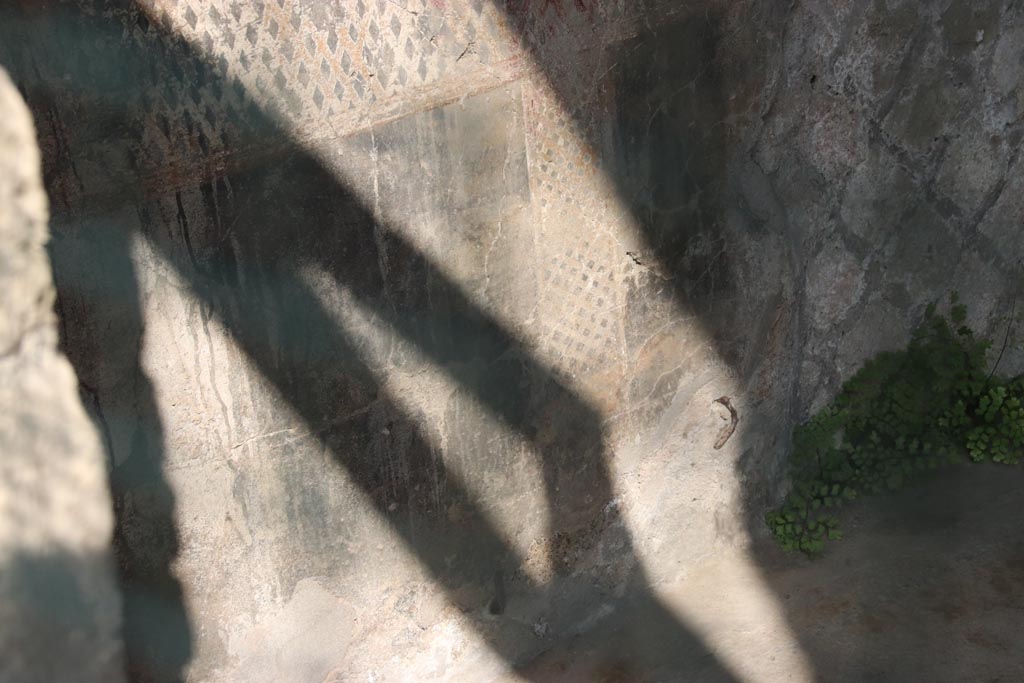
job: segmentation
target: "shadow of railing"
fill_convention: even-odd
[[[768,394],[758,375],[780,362],[780,351],[799,324],[798,313],[786,312],[786,296],[798,296],[801,273],[800,245],[789,235],[783,207],[773,206],[774,217],[748,206],[741,183],[771,183],[750,160],[745,133],[761,121],[758,108],[776,65],[774,36],[786,11],[783,3],[764,3],[743,17],[744,40],[736,40],[737,23],[718,2],[696,6],[651,0],[625,9],[599,0],[560,3],[537,0],[492,0],[518,33],[524,49],[542,73],[573,124],[573,132],[594,155],[594,164],[613,187],[618,203],[627,207],[640,239],[641,251],[625,255],[646,266],[632,295],[637,308],[648,291],[668,290],[679,314],[691,321],[713,344],[718,357],[728,366],[741,390]],[[757,536],[763,526],[763,513],[779,482],[780,460],[762,455],[740,457],[737,475],[745,489],[743,499],[748,526]],[[747,396],[743,402],[761,415],[744,415],[736,437],[744,440],[766,426],[764,437],[786,424],[789,396]],[[747,162],[750,178],[736,178],[737,161]],[[781,455],[784,447],[764,448]],[[738,450],[743,454],[754,446],[749,443]]]
[[[191,631],[183,600],[183,588],[171,569],[180,549],[180,536],[175,521],[175,495],[166,477],[165,437],[154,388],[141,362],[144,316],[128,234],[122,232],[116,220],[106,221],[103,216],[78,222],[74,241],[54,230],[48,247],[58,294],[57,306],[61,320],[61,347],[75,369],[85,407],[103,439],[108,459],[108,479],[114,510],[114,552],[122,597],[122,630],[130,681],[176,680],[193,653]]]
[[[659,274],[662,287],[671,288],[682,315],[695,315],[743,389],[737,465],[750,552],[818,680],[875,679],[951,680],[976,664],[1006,671],[1017,664],[989,640],[972,653],[964,643],[951,643],[946,630],[955,619],[971,620],[969,605],[984,591],[962,590],[963,596],[940,596],[958,584],[949,568],[953,557],[977,551],[956,521],[970,518],[962,501],[969,485],[947,479],[939,489],[930,484],[899,500],[872,501],[872,505],[906,514],[905,525],[926,524],[937,513],[950,528],[940,537],[916,539],[897,551],[890,529],[843,547],[813,566],[782,555],[767,536],[763,515],[778,493],[790,431],[811,397],[799,395],[802,345],[815,346],[815,335],[842,337],[851,325],[816,331],[802,317],[819,302],[808,301],[804,279],[813,239],[843,241],[842,233],[801,234],[800,221],[786,215],[790,208],[824,219],[828,200],[810,209],[795,193],[828,193],[836,179],[787,153],[773,136],[780,122],[809,128],[794,141],[812,140],[813,108],[823,101],[812,92],[795,96],[811,112],[806,119],[769,118],[781,90],[803,86],[809,68],[811,86],[835,88],[844,76],[850,90],[832,104],[868,121],[863,131],[852,123],[842,133],[900,157],[895,165],[915,179],[888,187],[885,172],[871,178],[876,216],[861,204],[859,220],[880,222],[862,248],[865,266],[888,274],[868,273],[869,288],[892,287],[874,301],[881,308],[903,274],[943,286],[961,255],[978,247],[977,217],[961,216],[948,199],[930,197],[932,170],[949,140],[938,137],[927,160],[915,161],[885,117],[896,101],[924,107],[930,119],[919,126],[941,130],[941,120],[963,122],[967,100],[902,99],[910,94],[942,89],[939,83],[891,82],[880,114],[865,104],[880,94],[850,83],[849,73],[816,74],[854,56],[879,74],[890,55],[888,23],[898,17],[884,8],[858,26],[869,3],[855,3],[835,25],[850,33],[865,30],[868,39],[819,52],[806,47],[825,24],[786,23],[793,3],[748,3],[735,15],[736,3],[632,2],[625,21],[606,20],[623,14],[622,5],[598,1],[492,0],[516,29],[525,48],[574,124],[574,133],[596,153],[597,164],[635,220],[645,252],[633,255]],[[894,62],[906,77],[917,52],[943,65],[937,73],[960,72],[959,97],[984,92],[983,59],[965,54],[980,44],[960,42],[947,55],[927,18],[917,16],[899,29],[909,51]],[[985,289],[1012,311],[1012,287],[1002,282],[994,243],[976,251],[991,260],[981,270],[994,281]],[[966,6],[952,3],[941,28],[968,31]],[[895,596],[915,592],[932,596],[906,598],[887,621],[876,617]],[[1008,538],[980,553],[982,566],[1020,541]],[[756,161],[762,153],[782,156],[776,178],[765,173]],[[863,297],[861,326],[892,318],[871,314],[872,297]],[[913,496],[949,497],[929,515]],[[995,3],[978,2],[974,16],[996,21]],[[926,243],[938,266],[908,255]],[[898,303],[908,317],[923,310],[927,300]],[[1008,129],[992,131],[992,144],[1021,135]],[[880,337],[875,350],[901,331],[868,330]],[[785,187],[796,208],[779,205],[778,187]],[[1003,587],[1000,601],[1016,605],[1015,592]],[[912,235],[918,230],[929,237],[893,238],[899,230]],[[792,40],[787,31],[810,31],[808,38]],[[813,60],[833,49],[828,67]],[[783,54],[798,44],[808,55]],[[828,367],[834,387],[841,371]],[[917,198],[903,200],[910,187]]]
[[[116,640],[117,615],[107,610],[118,601],[118,593],[111,579],[110,557],[105,548],[99,553],[58,551],[40,552],[23,548],[6,555],[0,564],[5,592],[4,619],[0,627],[0,637],[9,652],[0,666],[5,681],[45,681],[68,680],[115,681],[124,678],[120,644]],[[40,647],[52,648],[60,655],[42,656]]]
[[[162,254],[199,303],[202,317],[218,319],[247,357],[319,439],[453,601],[467,582],[482,587],[488,603],[467,611],[480,635],[514,668],[532,654],[516,638],[517,625],[482,614],[502,611],[501,598],[555,600],[574,567],[571,558],[559,566],[553,585],[538,585],[522,568],[522,560],[487,519],[464,482],[439,459],[421,425],[407,413],[302,277],[304,267],[317,266],[532,446],[541,459],[550,522],[546,538],[568,559],[614,537],[619,563],[632,573],[631,588],[614,616],[621,637],[608,657],[617,671],[684,672],[700,681],[732,680],[732,676],[650,590],[624,523],[617,516],[600,415],[416,249],[383,223],[272,118],[252,105],[235,124],[224,167],[195,184],[212,188],[221,177],[229,177],[235,202],[221,209],[221,220],[197,226],[179,218],[176,232],[159,232],[142,217],[142,236]],[[141,363],[139,347],[145,322],[131,255],[132,223],[117,205],[144,212],[156,189],[131,166],[132,153],[144,144],[133,109],[145,100],[148,86],[168,73],[186,73],[185,86],[200,83],[219,91],[238,85],[173,34],[160,36],[161,51],[146,51],[126,33],[125,22],[141,16],[133,5],[117,5],[111,14],[83,12],[65,4],[23,8],[3,18],[4,34],[31,36],[30,52],[51,60],[48,70],[66,72],[71,79],[59,84],[36,78],[32,58],[17,54],[9,66],[40,122],[82,120],[108,131],[111,148],[124,151],[125,166],[92,167],[118,195],[80,209],[93,215],[85,221],[71,212],[56,230],[51,252],[63,315],[65,350],[94,400],[111,455],[111,483],[118,520],[117,549],[126,601],[125,630],[130,675],[135,680],[177,680],[183,677],[195,639],[172,565],[180,551],[155,395]],[[465,511],[457,527],[442,515],[427,483],[444,480],[445,506],[457,502]],[[404,488],[397,492],[386,482],[386,460],[398,457],[406,474]],[[49,171],[83,161],[61,147],[46,150]],[[372,419],[385,419],[393,438],[382,440]],[[246,153],[275,142],[254,166]],[[66,109],[72,100],[95,102],[87,112]],[[587,587],[582,602],[597,600],[601,590]],[[88,42],[89,61],[81,61],[78,47]],[[376,266],[385,255],[391,265],[387,275]],[[402,516],[387,515],[395,503],[407,510]],[[504,592],[494,585],[509,576]],[[65,88],[82,98],[64,98]]]

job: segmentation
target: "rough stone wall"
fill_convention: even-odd
[[[131,667],[199,680],[405,680],[489,680],[599,622],[636,626],[635,653],[651,630],[672,636],[671,657],[693,660],[707,648],[655,595],[718,549],[745,543],[780,489],[788,432],[870,354],[902,342],[928,301],[959,288],[979,327],[993,332],[1012,304],[1020,243],[1021,8],[1009,2],[657,2],[413,0],[27,4],[11,14],[2,50],[37,115],[56,214],[53,252],[66,346],[102,425],[114,464]],[[738,410],[739,426],[719,450],[728,415],[712,402],[723,395]],[[145,618],[154,594],[162,597],[159,624]],[[725,674],[711,656],[700,681]]]
[[[776,96],[750,158],[772,180],[773,197],[784,210],[804,262],[805,347],[801,375],[805,411],[821,401],[867,356],[902,344],[926,303],[957,289],[970,308],[972,325],[1001,341],[1005,327],[1000,318],[1009,315],[1020,290],[1022,205],[1020,148],[1024,122],[1022,10],[1017,2],[858,2],[839,8],[816,2],[797,3],[787,23],[785,49]],[[1005,372],[1021,371],[1021,358],[1017,354],[1003,359]]]
[[[53,310],[54,288],[46,252],[48,210],[40,172],[40,156],[29,111],[4,71],[0,70],[0,353],[0,680],[31,683],[60,680],[94,683],[123,681],[122,649],[120,643],[120,604],[110,556],[112,517],[101,444],[78,398],[75,377],[68,361],[57,352],[57,324]]]

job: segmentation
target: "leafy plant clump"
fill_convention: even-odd
[[[966,310],[953,294],[948,320],[931,305],[905,351],[883,353],[868,361],[843,387],[831,404],[794,431],[790,462],[792,489],[779,509],[768,513],[765,520],[784,550],[818,554],[827,540],[840,540],[842,532],[834,511],[843,504],[864,495],[899,489],[916,475],[963,459],[1015,464],[1021,459],[1024,442],[1024,377],[1002,379],[986,368],[991,341],[977,338],[965,324]]]

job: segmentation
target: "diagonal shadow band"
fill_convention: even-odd
[[[61,346],[76,370],[84,404],[103,438],[108,460],[108,480],[113,503],[115,524],[113,542],[122,598],[122,628],[128,681],[176,681],[193,654],[191,630],[183,601],[183,588],[170,568],[180,551],[180,536],[175,520],[175,495],[165,476],[164,432],[152,383],[141,363],[140,352],[144,322],[134,263],[131,258],[128,235],[101,221],[87,228],[89,248],[83,251],[58,232],[52,232],[49,250],[58,292],[57,308],[61,322]],[[105,277],[88,277],[91,268],[103,273]],[[103,377],[117,377],[113,388]],[[68,325],[69,316],[81,324]]]
[[[759,435],[748,418],[744,422],[745,451],[777,452],[775,421],[786,424],[787,381],[765,388],[764,376],[789,363],[782,338],[802,324],[796,313],[786,310],[787,291],[797,291],[802,258],[799,236],[791,234],[782,206],[753,206],[743,184],[772,185],[750,158],[748,132],[759,130],[775,69],[780,69],[776,38],[787,15],[787,3],[751,3],[742,8],[715,0],[681,3],[666,0],[644,0],[626,5],[598,0],[489,0],[505,16],[567,116],[572,134],[595,156],[594,164],[634,221],[639,247],[630,257],[643,262],[657,284],[670,292],[678,314],[692,317],[740,382],[751,391],[752,406],[769,428]],[[778,459],[744,455],[737,464],[747,526],[755,536],[781,474]],[[755,443],[761,437],[773,443]]]
[[[489,582],[496,571],[513,569],[510,598],[550,593],[552,587],[535,585],[517,568],[520,562],[456,476],[431,454],[429,440],[380,385],[381,381],[301,278],[301,267],[315,263],[474,396],[485,408],[529,441],[541,457],[551,521],[549,536],[586,550],[587,536],[614,498],[598,414],[563,384],[412,246],[374,220],[372,213],[297,143],[289,142],[273,173],[257,167],[232,176],[232,188],[252,201],[238,203],[252,220],[230,215],[217,225],[179,227],[178,234],[145,233],[195,295],[205,315],[219,318],[251,361],[322,441],[382,514],[386,513],[379,450],[367,422],[335,424],[341,408],[376,403],[408,438],[410,483],[421,468],[441,469],[448,499],[458,501],[470,511],[457,534],[409,485],[404,502],[412,512],[394,529],[450,595],[466,581]],[[159,504],[148,509],[117,505],[122,578],[127,584],[126,631],[132,675],[138,680],[174,680],[183,677],[193,638],[171,566],[178,552],[173,495],[162,474],[161,432],[153,395],[136,351],[121,355],[126,346],[140,343],[143,321],[128,246],[132,236],[98,220],[103,235],[75,234],[74,248],[62,249],[58,234],[52,254],[62,303],[95,296],[77,311],[87,317],[77,322],[97,334],[90,348],[67,350],[83,377],[92,375],[96,366],[126,367],[134,382],[134,400],[116,405],[141,444],[111,474],[115,500],[145,500],[145,488],[156,490]],[[184,69],[206,84],[227,78],[173,36],[166,40],[179,51],[149,54],[122,37],[120,20],[60,5],[17,15],[5,25],[40,42],[32,48],[59,60],[74,87],[87,89],[111,74],[127,74],[110,96],[100,92],[96,111],[67,112],[54,84],[33,77],[31,58],[12,68],[36,111],[67,120],[73,115],[99,121],[127,147],[143,144],[127,108],[143,99],[142,86],[149,75]],[[613,655],[628,664],[680,671],[700,660],[700,681],[731,680],[731,676],[658,600],[647,585],[624,526],[613,518],[600,533],[617,534],[620,561],[634,571],[629,599],[619,615],[630,647]],[[524,657],[505,622],[475,616],[475,625],[494,650],[515,667]],[[266,137],[288,140],[288,133],[259,110],[251,110],[239,149]],[[112,290],[82,293],[72,273],[88,273],[95,263],[104,263]],[[162,594],[175,618],[147,625],[149,596],[135,597],[133,585]],[[132,202],[147,196],[132,169],[105,169]],[[85,65],[74,62],[75,43],[89,40],[104,46],[103,59]],[[151,558],[139,533],[148,528],[164,538],[161,554]],[[385,248],[398,280],[388,281],[375,266]],[[109,389],[96,395],[106,422],[111,420]],[[48,165],[75,164],[74,154],[59,149]],[[230,236],[222,231],[237,218],[243,227]],[[124,296],[135,304],[103,309]],[[160,651],[174,641],[174,652]],[[573,572],[571,561],[560,572]]]

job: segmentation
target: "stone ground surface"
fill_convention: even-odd
[[[927,681],[956,683],[1009,683],[1020,680],[1024,665],[1021,637],[1024,611],[1024,473],[1019,468],[962,465],[915,484],[902,492],[861,500],[841,515],[847,537],[815,560],[784,554],[772,545],[763,550],[762,578],[776,598],[766,601],[746,553],[726,553],[688,573],[684,581],[662,588],[667,603],[684,614],[741,681],[772,683],[814,681],[821,683]],[[619,658],[624,634],[597,630],[564,647],[546,653],[530,666],[526,680],[572,683],[626,683],[636,681],[730,681],[707,672],[701,657],[695,655],[692,665],[667,674]]]

